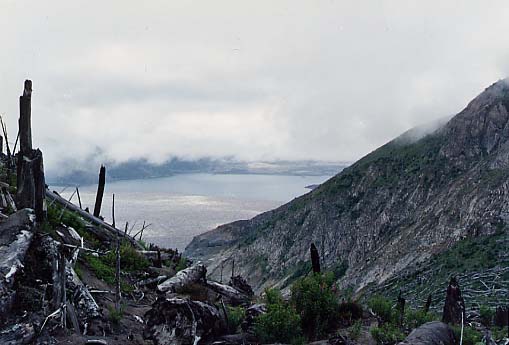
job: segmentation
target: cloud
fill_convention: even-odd
[[[118,161],[144,157],[157,163],[173,155],[188,158],[232,156],[241,159],[300,159],[355,160],[414,126],[457,113],[477,94],[494,81],[509,75],[509,47],[503,43],[503,34],[509,31],[509,5],[506,1],[476,2],[432,1],[421,3],[402,1],[265,1],[249,2],[227,1],[152,1],[141,4],[137,1],[49,1],[41,2],[0,0],[0,81],[0,114],[5,112],[12,139],[15,135],[18,99],[25,77],[34,81],[33,110],[34,143],[43,149],[48,169],[56,169],[70,164],[86,164],[90,158]]]

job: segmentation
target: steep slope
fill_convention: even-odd
[[[186,249],[186,254],[195,259],[204,260],[213,276],[230,274],[233,260],[236,273],[243,273],[258,290],[269,285],[285,286],[305,268],[310,243],[314,242],[320,250],[324,265],[329,268],[347,267],[346,273],[340,280],[343,285],[361,289],[369,284],[386,281],[397,273],[444,250],[462,238],[492,234],[506,230],[509,219],[509,80],[502,80],[492,85],[477,97],[462,111],[436,130],[418,139],[421,129],[412,130],[374,151],[311,192],[280,207],[249,220],[228,224],[196,237]]]

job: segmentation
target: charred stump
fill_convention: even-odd
[[[427,298],[426,302],[423,309],[424,313],[428,313],[430,309],[432,301],[432,296],[430,293]]]
[[[461,324],[464,318],[465,306],[464,300],[462,297],[460,288],[456,278],[452,276],[447,289],[446,298],[443,311],[442,322],[455,325]]]
[[[403,323],[405,307],[406,300],[402,296],[401,292],[400,290],[397,300],[397,309],[399,314],[398,317],[398,323],[400,327],[404,324]]]
[[[312,243],[310,247],[310,253],[312,265],[313,272],[315,273],[319,273],[321,272],[320,263],[320,259],[318,251],[314,243]]]
[[[31,104],[32,82],[26,79],[23,94],[20,98],[19,135],[20,143],[20,150],[17,156],[17,196],[18,208],[31,208],[35,210],[37,222],[43,222],[46,218],[46,201],[45,203],[46,188],[44,172],[43,157],[42,153],[39,149],[35,150],[32,147],[31,118]]]
[[[101,216],[100,215],[101,208],[104,191],[105,185],[105,166],[101,164],[99,175],[98,187],[97,191],[95,204],[93,216],[97,217]]]

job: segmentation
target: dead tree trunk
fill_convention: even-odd
[[[32,81],[28,80],[25,80],[23,94],[20,98],[20,110],[19,125],[20,147],[20,152],[23,156],[29,154],[32,150],[31,120],[31,103],[32,85]]]
[[[398,321],[400,328],[403,324],[404,314],[406,300],[401,296],[401,292],[400,290],[397,300],[397,309],[399,314],[399,318]]]
[[[444,305],[442,321],[446,323],[456,325],[461,324],[464,319],[465,305],[464,301],[462,297],[460,288],[458,283],[455,277],[452,277],[447,288],[445,304]]]
[[[320,259],[318,251],[314,243],[312,243],[310,247],[310,253],[312,265],[313,272],[315,273],[319,273],[321,272],[320,263]]]
[[[101,165],[99,176],[98,186],[95,204],[93,216],[97,217],[101,216],[100,215],[101,208],[104,191],[105,183],[105,169],[104,165]]]
[[[20,98],[19,137],[20,139],[20,151],[18,155],[17,178],[17,197],[20,208],[31,208],[35,209],[36,217],[37,221],[41,222],[46,219],[45,188],[46,190],[44,171],[43,158],[41,150],[33,150],[32,145],[31,120],[31,105],[32,83],[29,79],[24,82],[24,89],[23,94]]]
[[[432,300],[432,296],[433,295],[429,294],[425,304],[424,307],[424,313],[428,313],[431,306]]]

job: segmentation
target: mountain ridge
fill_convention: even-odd
[[[420,138],[415,138],[410,130],[362,158],[314,190],[276,209],[260,215],[248,221],[241,221],[221,226],[195,238],[186,249],[186,255],[206,262],[212,277],[217,276],[227,261],[234,260],[236,271],[251,278],[250,283],[260,290],[268,286],[286,286],[306,263],[309,245],[312,241],[319,247],[324,266],[331,269],[346,262],[348,268],[339,281],[343,287],[352,287],[358,291],[370,284],[384,282],[405,268],[444,250],[462,238],[493,234],[501,230],[505,231],[509,218],[509,172],[509,85],[507,79],[494,83],[475,98],[459,113],[441,126]]]

